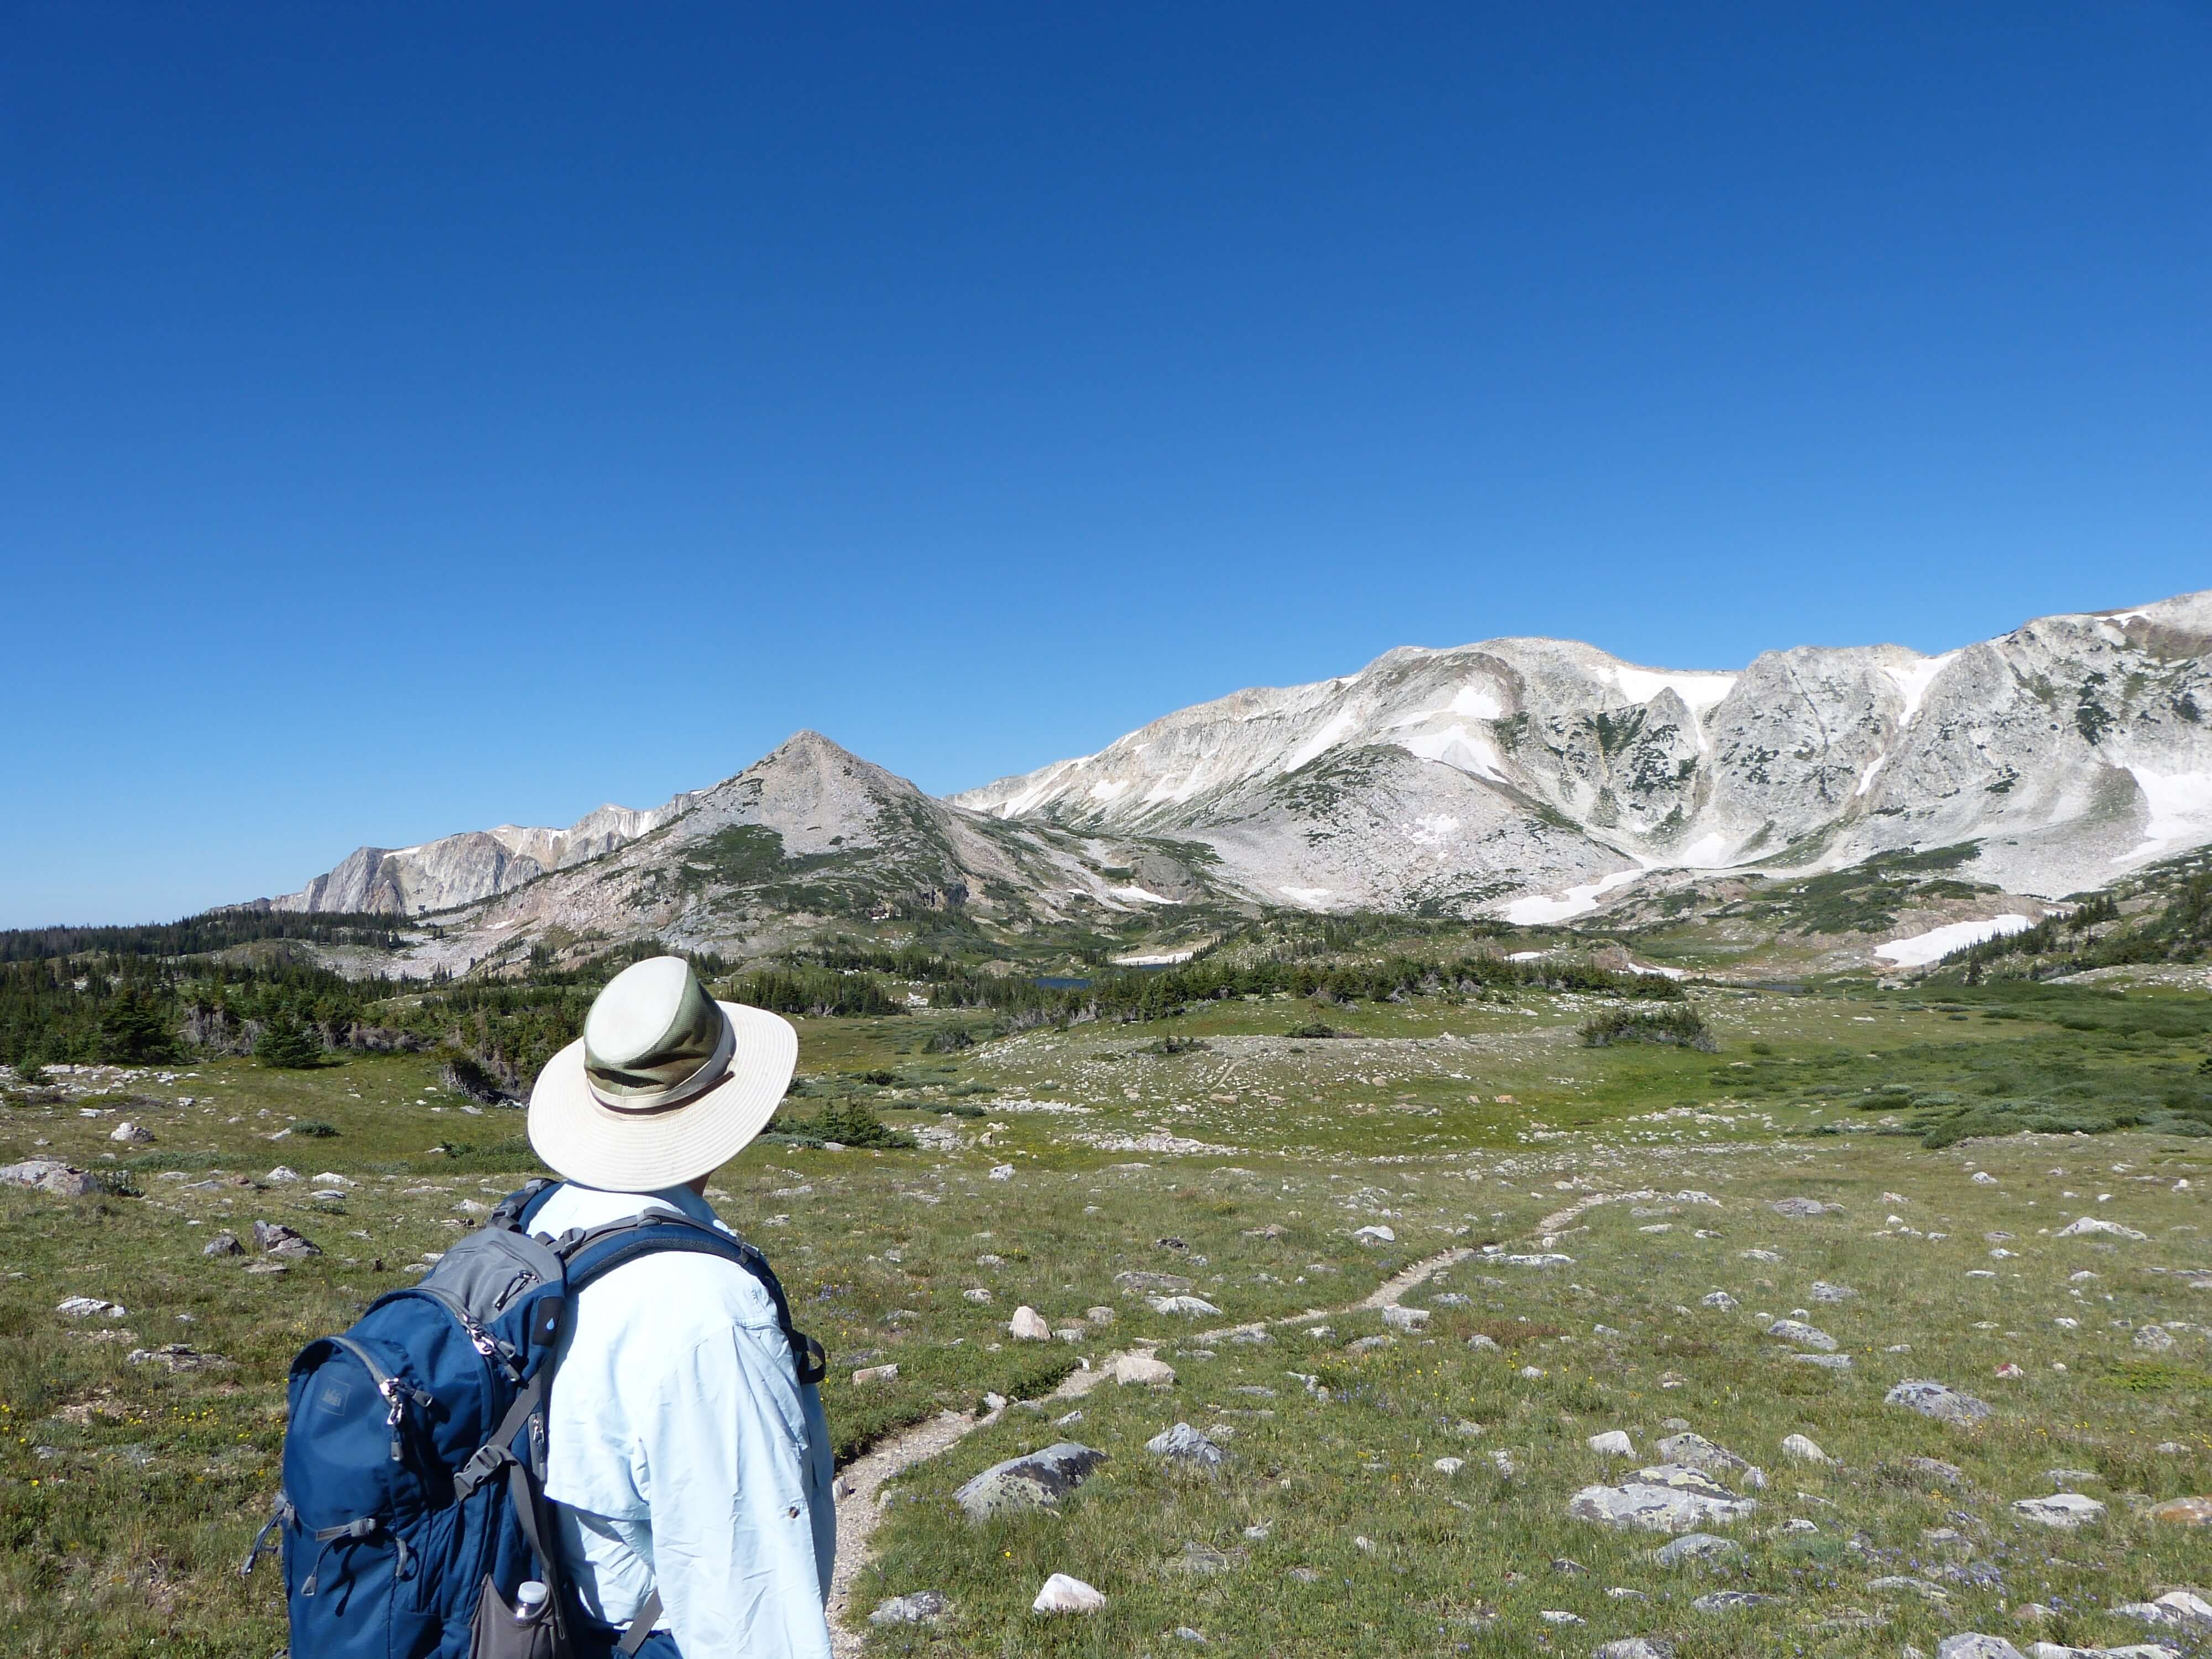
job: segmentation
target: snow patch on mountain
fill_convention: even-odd
[[[2033,925],[2032,918],[2014,912],[1987,918],[1950,924],[1875,946],[1874,954],[1901,968],[1930,965],[1949,953],[1990,939],[2022,932]]]

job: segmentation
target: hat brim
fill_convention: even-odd
[[[558,1052],[544,1066],[532,1088],[527,1113],[531,1145],[547,1165],[570,1181],[608,1191],[653,1191],[696,1180],[732,1158],[763,1130],[787,1089],[798,1057],[798,1033],[782,1017],[749,1006],[723,1002],[717,1005],[731,1022],[735,1044],[725,1079],[677,1108],[653,1114],[619,1111],[600,1103],[590,1088],[584,1070],[584,1042],[580,1039]]]

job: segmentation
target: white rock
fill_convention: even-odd
[[[118,1125],[108,1137],[112,1141],[136,1144],[150,1144],[155,1138],[152,1133],[135,1122],[126,1121]]]
[[[301,1181],[302,1177],[289,1167],[280,1164],[267,1173],[263,1178],[265,1184],[273,1185],[294,1183]]]
[[[1627,1432],[1619,1430],[1611,1430],[1589,1437],[1585,1443],[1591,1450],[1602,1455],[1626,1457],[1635,1455],[1632,1442]]]
[[[1832,1463],[1834,1460],[1829,1457],[1817,1443],[1804,1435],[1793,1433],[1782,1440],[1780,1449],[1784,1454],[1794,1461],[1811,1464],[1825,1465]]]
[[[1381,1224],[1370,1224],[1356,1230],[1352,1236],[1355,1242],[1366,1246],[1396,1243],[1396,1236],[1391,1227]]]
[[[1391,1329],[1404,1333],[1418,1331],[1427,1324],[1431,1316],[1429,1310],[1401,1306],[1390,1306],[1383,1309],[1382,1314],[1383,1323]]]
[[[1029,1341],[1050,1341],[1052,1334],[1048,1322],[1033,1308],[1024,1304],[1016,1310],[1008,1324],[1008,1332],[1015,1340]]]
[[[107,1319],[119,1319],[126,1316],[127,1310],[121,1305],[93,1297],[75,1296],[67,1298],[57,1305],[56,1312],[68,1317],[81,1319],[94,1317]]]
[[[1701,1305],[1723,1311],[1734,1310],[1740,1305],[1736,1299],[1726,1291],[1716,1290],[1701,1297]]]
[[[1444,1456],[1434,1460],[1431,1466],[1437,1471],[1449,1477],[1455,1474],[1464,1465],[1464,1460],[1453,1456]]]
[[[2015,1514],[2024,1519],[2057,1528],[2070,1530],[2103,1519],[2106,1507],[2099,1501],[2079,1493],[2063,1492],[2045,1498],[2033,1498],[2015,1501],[2012,1507]]]
[[[1011,1181],[1016,1173],[1015,1167],[1011,1164],[1000,1164],[993,1167],[990,1170],[988,1178],[994,1181]]]
[[[1150,1354],[1133,1352],[1114,1354],[1106,1364],[1104,1373],[1117,1383],[1127,1385],[1163,1386],[1172,1385],[1176,1379],[1176,1373],[1170,1366]]]
[[[1220,1315],[1222,1311],[1218,1307],[1198,1297],[1188,1295],[1146,1298],[1148,1305],[1157,1313],[1189,1316],[1210,1316]]]
[[[1091,1585],[1066,1574],[1054,1572],[1048,1578],[1032,1603],[1032,1611],[1038,1613],[1089,1613],[1104,1607],[1107,1598]]]
[[[2003,1638],[1975,1632],[1966,1632],[1945,1638],[1938,1645],[1936,1659],[2022,1659],[2016,1648]]]
[[[2085,1216],[2059,1230],[2056,1236],[2061,1237],[2104,1235],[2138,1242],[2146,1241],[2147,1234],[2099,1218]]]

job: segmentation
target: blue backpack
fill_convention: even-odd
[[[554,1238],[530,1231],[530,1221],[560,1183],[539,1179],[503,1200],[479,1231],[458,1242],[418,1284],[380,1296],[347,1332],[308,1343],[291,1364],[282,1485],[272,1516],[240,1571],[248,1574],[274,1534],[281,1540],[293,1659],[599,1659],[637,1653],[661,1610],[656,1593],[624,1633],[589,1619],[566,1582],[543,1487],[547,1453],[546,1405],[564,1327],[576,1295],[601,1274],[645,1253],[674,1249],[718,1255],[756,1276],[772,1298],[802,1386],[822,1380],[823,1349],[793,1327],[783,1291],[760,1251],[730,1235],[679,1216],[657,1212]],[[547,1588],[538,1608],[517,1596],[531,1579]]]

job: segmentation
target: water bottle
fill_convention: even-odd
[[[548,1586],[541,1581],[527,1580],[519,1585],[515,1596],[514,1620],[517,1626],[534,1626],[546,1612],[549,1596]]]

